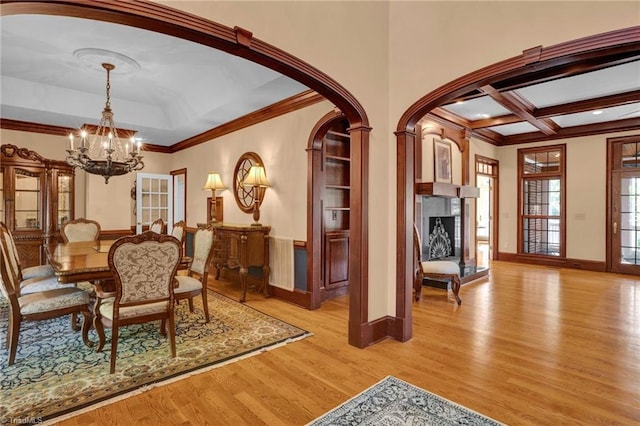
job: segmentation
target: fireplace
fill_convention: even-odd
[[[481,276],[488,275],[488,268],[476,266],[475,257],[471,255],[469,248],[469,199],[478,197],[479,191],[476,187],[430,182],[416,183],[416,223],[422,244],[422,259],[426,261],[447,260],[460,264],[461,280],[463,284]],[[441,288],[442,283],[431,280],[425,279],[424,284]],[[447,283],[443,283],[445,289]]]

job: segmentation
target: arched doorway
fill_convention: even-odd
[[[138,1],[134,3],[108,0],[70,3],[16,1],[3,3],[0,15],[31,14],[43,14],[69,16],[123,24],[190,40],[249,60],[279,72],[302,83],[332,102],[344,115],[349,122],[349,130],[352,160],[351,165],[352,185],[350,202],[354,213],[350,216],[351,242],[349,249],[349,258],[360,258],[361,262],[350,262],[350,278],[349,343],[358,347],[364,347],[370,344],[364,331],[368,319],[367,290],[368,259],[361,254],[367,253],[368,239],[365,227],[368,222],[367,190],[368,186],[368,149],[370,129],[366,113],[360,103],[340,84],[312,66],[275,47],[255,38],[250,31],[238,27],[230,28],[191,14],[156,3]]]
[[[396,317],[404,322],[401,341],[411,339],[412,272],[413,268],[412,228],[414,221],[415,177],[414,154],[417,137],[416,132],[416,124],[432,110],[457,98],[471,92],[507,79],[526,80],[528,76],[543,72],[548,78],[559,77],[581,68],[615,61],[617,55],[637,55],[640,50],[640,27],[633,27],[579,39],[545,48],[539,47],[527,50],[520,55],[470,73],[442,86],[422,97],[407,109],[399,121],[396,129],[397,153],[397,216],[396,229],[397,233],[396,308]],[[471,129],[463,129],[462,133],[469,133]]]

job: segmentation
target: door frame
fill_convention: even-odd
[[[606,187],[606,272],[627,273],[635,274],[640,273],[640,266],[626,265],[616,262],[618,247],[614,247],[614,243],[613,226],[609,225],[619,220],[618,215],[614,210],[614,181],[631,172],[635,171],[640,175],[640,168],[634,169],[630,169],[627,173],[614,166],[614,146],[620,144],[637,142],[640,143],[640,135],[632,135],[628,136],[607,138],[606,142],[607,146]]]
[[[497,213],[499,210],[499,161],[494,159],[476,154],[475,156],[476,184],[478,175],[486,176],[491,179],[492,186],[490,189],[490,204],[489,235],[490,253],[489,260],[498,260],[499,226],[499,217]],[[483,164],[490,165],[490,173],[485,173],[480,170]],[[476,230],[476,253],[478,244],[477,239],[477,227]],[[477,200],[476,202],[476,218],[477,216]]]

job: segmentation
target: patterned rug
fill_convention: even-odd
[[[109,374],[110,344],[111,330],[106,328],[107,342],[102,352],[98,353],[83,344],[80,332],[70,330],[70,316],[44,321],[22,323],[15,364],[7,367],[8,353],[6,345],[8,318],[8,302],[0,297],[0,424],[29,424],[40,423],[90,406],[129,393],[139,393],[161,382],[207,368],[213,368],[309,336],[309,333],[210,290],[208,298],[211,322],[205,323],[200,297],[194,298],[195,311],[190,313],[186,301],[176,306],[175,314],[177,358],[171,359],[168,339],[159,333],[159,321],[125,327],[120,330],[115,374]],[[89,336],[93,342],[98,340],[95,330],[91,330]]]
[[[484,426],[489,425],[503,425],[498,422],[446,399],[391,376],[386,378],[324,415],[308,424],[308,426],[351,425],[374,425],[378,426],[405,425],[439,425],[443,426],[452,425]]]

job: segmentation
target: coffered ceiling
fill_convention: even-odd
[[[508,77],[489,82],[435,109],[425,117],[422,124],[435,123],[466,131],[478,138],[498,146],[628,130],[640,129],[640,51],[623,49],[619,52],[599,57],[596,52],[587,57],[568,62],[555,68]]]

